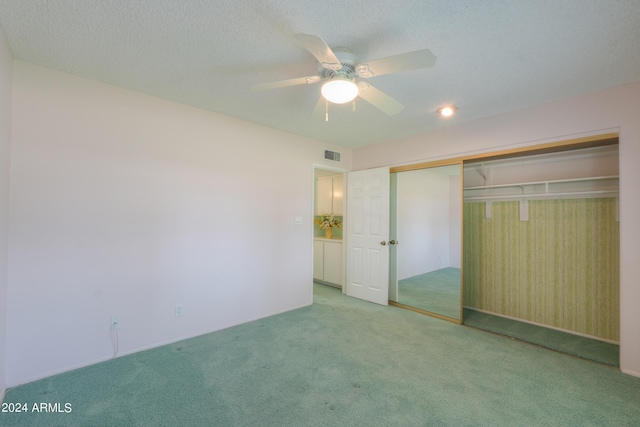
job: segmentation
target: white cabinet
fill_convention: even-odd
[[[313,253],[313,276],[314,280],[324,280],[324,241],[314,240]]]
[[[343,175],[333,177],[332,183],[332,212],[336,215],[343,215],[343,201],[344,197],[343,180]]]
[[[343,284],[342,275],[342,242],[334,242],[326,241],[324,244],[324,281],[341,285]]]
[[[313,275],[315,280],[317,280],[342,286],[343,284],[343,268],[342,241],[335,241],[320,239],[314,240],[314,256]]]
[[[316,216],[324,213],[332,213],[333,206],[333,181],[331,177],[324,177],[316,179]]]
[[[316,181],[316,195],[315,212],[317,216],[324,213],[332,213],[336,215],[343,215],[343,199],[344,195],[343,184],[343,175],[336,175],[334,176],[319,177]]]

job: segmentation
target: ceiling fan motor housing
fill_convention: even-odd
[[[353,81],[356,76],[355,67],[358,62],[358,57],[349,50],[345,48],[336,48],[334,51],[335,55],[341,63],[342,68],[338,70],[331,70],[326,68],[322,68],[322,78],[329,80],[335,78],[339,78],[351,80]]]

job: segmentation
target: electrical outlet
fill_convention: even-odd
[[[183,306],[179,304],[175,306],[175,317],[179,317],[183,316]]]
[[[113,316],[111,318],[111,324],[110,322],[111,328],[112,330],[119,329],[120,329],[121,325],[121,322],[119,317]]]

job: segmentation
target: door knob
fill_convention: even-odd
[[[388,244],[393,245],[397,244],[399,243],[395,240],[392,240],[388,242],[390,243]]]
[[[380,242],[381,245],[385,246],[386,245],[386,241],[384,241]]]

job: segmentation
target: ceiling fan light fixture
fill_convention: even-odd
[[[450,117],[454,115],[457,109],[456,107],[452,106],[443,106],[437,110],[438,114],[442,117],[446,117],[444,118]]]
[[[322,96],[328,101],[337,104],[343,104],[352,101],[358,94],[358,86],[352,81],[347,79],[337,78],[330,80],[323,84],[321,91]]]

